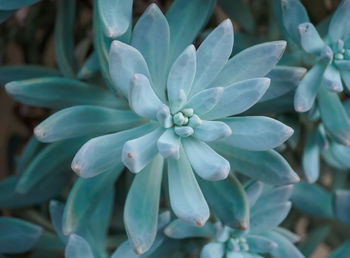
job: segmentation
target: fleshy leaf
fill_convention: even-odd
[[[319,92],[318,99],[319,108],[323,123],[328,132],[333,136],[336,141],[347,146],[350,146],[350,119],[345,110],[337,94],[330,92],[322,87]]]
[[[25,65],[23,66],[2,66],[0,69],[0,85],[2,85],[12,81],[16,81],[30,79],[39,77],[58,76],[60,76],[59,71],[49,68],[42,66],[29,65]]]
[[[331,91],[336,92],[341,92],[343,91],[343,87],[339,71],[338,70],[334,65],[330,64],[331,65],[328,65],[323,76],[323,83],[326,88]]]
[[[202,115],[213,109],[220,99],[224,91],[224,87],[214,87],[216,88],[212,88],[201,91],[191,97],[185,107],[192,108],[197,115]]]
[[[103,27],[105,35],[110,38],[115,38],[125,33],[130,25],[132,13],[132,8],[133,0],[103,0],[97,2],[98,4],[99,17],[100,17]]]
[[[320,156],[320,150],[318,145],[315,141],[316,135],[315,136],[315,131],[309,131],[311,132],[307,132],[306,143],[305,142],[304,152],[302,158],[302,165],[304,174],[306,179],[309,183],[313,183],[317,180],[319,176]]]
[[[43,229],[40,227],[31,223],[18,219],[6,217],[0,217],[0,229],[1,233],[0,240],[0,253],[15,254],[25,252],[31,249],[35,244],[38,240],[42,233]]]
[[[329,258],[345,258],[349,257],[350,253],[350,240],[348,240],[334,250],[330,255]]]
[[[296,91],[294,99],[294,107],[297,112],[305,112],[311,109],[311,108],[314,103],[316,96],[321,85],[323,75],[326,68],[324,61],[320,61],[311,68],[306,74],[300,83]]]
[[[139,50],[145,59],[151,75],[153,89],[158,96],[163,101],[165,101],[165,95],[166,77],[167,68],[166,64],[168,56],[170,36],[169,26],[165,17],[157,5],[153,3],[148,6],[148,7],[139,19],[134,27],[132,41],[132,46]]]
[[[76,105],[94,105],[105,106],[114,108],[123,107],[127,105],[116,98],[107,91],[101,88],[94,86],[75,80],[71,80],[66,78],[54,77],[43,77],[41,78],[37,78],[19,81],[15,81],[8,83],[5,87],[8,94],[13,98],[18,101],[28,105],[51,108],[55,109],[59,109]]]
[[[302,4],[299,0],[282,0],[284,1],[279,1],[281,2],[282,18],[284,27],[288,33],[290,37],[294,40],[295,43],[300,43],[300,37],[298,31],[298,25],[307,22],[309,22],[309,18],[306,10]]]
[[[319,35],[316,29],[313,25],[312,23],[308,22],[307,23],[303,23],[299,25],[298,24],[298,29],[300,38],[300,42],[303,49],[308,53],[318,56],[326,45],[325,44]]]
[[[232,49],[233,45],[233,27],[231,21],[228,19],[226,19],[210,33],[207,37],[201,44],[197,51],[197,66],[196,75],[194,80],[191,94],[194,94],[198,92],[207,88],[220,72],[223,68],[227,62],[231,54]]]
[[[70,78],[74,78],[77,73],[78,69],[74,53],[74,49],[73,34],[74,24],[76,9],[76,0],[63,0],[58,2],[57,12],[55,26],[55,45],[57,62],[61,72],[66,77]]]
[[[153,90],[149,81],[145,75],[139,74],[135,74],[132,78],[130,83],[129,94],[128,92],[129,103],[130,107],[138,114],[143,117],[153,120],[157,120],[157,114],[160,109],[164,105],[157,96]]]
[[[298,182],[300,180],[298,176],[292,169],[284,158],[280,154],[273,150],[263,151],[250,151],[244,150],[227,145],[223,143],[213,145],[216,151],[223,154],[225,158],[229,161],[232,169],[237,171],[254,179],[259,180],[266,183],[275,184],[290,184]]]
[[[268,117],[258,116],[250,116],[246,117],[238,117],[226,118],[221,120],[230,127],[232,133],[225,138],[220,140],[226,144],[243,149],[257,151],[272,149],[280,145],[286,141],[294,132],[292,128],[274,119]]]
[[[16,191],[20,193],[27,193],[42,183],[41,181],[45,178],[50,176],[51,177],[57,176],[63,169],[69,170],[69,165],[74,154],[84,142],[84,139],[80,138],[72,140],[61,141],[50,145],[45,148],[39,152],[24,171],[16,187]]]
[[[196,237],[205,237],[209,238],[215,235],[215,229],[214,225],[208,222],[204,226],[200,227],[190,225],[182,220],[178,219],[177,219],[173,221],[164,229],[164,232],[167,236],[171,238],[180,239]]]
[[[111,45],[109,55],[109,71],[112,79],[114,83],[126,98],[128,96],[130,81],[135,74],[142,74],[149,78],[150,78],[148,67],[144,58],[140,52],[135,48],[115,39]]]
[[[254,105],[265,93],[269,86],[270,82],[270,78],[256,78],[238,82],[224,88],[221,98],[213,109],[201,116],[202,119],[212,120],[229,116],[235,115],[241,113],[245,111]]]
[[[179,159],[180,155],[179,153],[180,151],[180,137],[175,134],[174,129],[171,128],[166,130],[157,141],[157,147],[159,152],[164,158],[168,158]]]
[[[202,249],[200,254],[200,258],[220,258],[224,256],[225,252],[225,248],[223,243],[217,243],[213,242],[205,245]]]
[[[302,211],[307,214],[317,217],[327,218],[331,218],[333,215],[331,203],[331,194],[319,186],[315,184],[309,184],[305,182],[301,182],[294,185],[294,191],[292,197],[293,207],[297,208],[297,209]]]
[[[124,221],[129,240],[135,252],[139,255],[146,252],[152,245],[155,239],[157,231],[157,225],[160,195],[163,167],[163,158],[159,155],[154,158],[152,162],[138,174],[135,177],[128,193],[124,209]]]
[[[202,141],[208,142],[213,141],[223,138],[227,139],[226,138],[231,135],[232,132],[229,126],[225,123],[221,121],[205,121],[205,120],[201,122],[201,124],[196,127],[194,131],[194,137]]]
[[[124,145],[122,151],[122,161],[124,164],[131,172],[136,173],[140,172],[145,166],[147,166],[156,155],[158,153],[157,144],[158,138],[163,134],[164,130],[163,128],[158,128],[153,131],[138,138],[131,140],[127,141]]]
[[[193,139],[183,139],[182,142],[185,151],[194,171],[201,177],[206,180],[215,181],[224,179],[228,176],[230,169],[230,165],[228,161],[218,154],[211,148],[206,144],[204,142]]]
[[[270,252],[273,257],[284,258],[304,258],[304,255],[286,238],[282,235],[276,232],[271,231],[263,235],[272,240],[276,243],[279,246]]]
[[[68,108],[55,113],[35,127],[34,132],[35,136],[42,142],[51,142],[88,135],[107,134],[105,133],[120,131],[137,125],[141,120],[134,112],[126,110],[119,110],[96,106],[81,105]]]
[[[208,206],[194,175],[189,161],[184,151],[180,148],[180,156],[179,160],[169,159],[168,162],[168,171],[169,193],[171,206],[176,216],[188,223],[195,226],[203,226],[208,219],[210,214]]]
[[[70,258],[80,258],[82,257],[87,258],[94,258],[94,257],[93,253],[89,244],[85,239],[80,236],[76,234],[73,234],[69,237],[68,242],[65,251],[65,257]]]
[[[124,167],[120,164],[118,164],[102,174],[93,178],[79,178],[75,183],[72,189],[69,194],[65,207],[63,218],[63,231],[65,235],[68,235],[76,232],[85,227],[85,220],[89,213],[90,215],[96,207],[95,203],[100,201],[101,198],[104,198],[108,189],[115,181],[119,176],[123,170]]]
[[[214,86],[222,86],[224,87],[232,84],[236,82],[264,76],[270,72],[280,59],[286,47],[286,41],[275,41],[259,44],[248,48],[242,51],[234,56],[230,59],[211,85]]]
[[[264,185],[262,182],[253,180],[249,180],[244,186],[244,188],[247,198],[248,199],[250,208],[253,207],[256,202],[260,196],[262,192]]]
[[[291,202],[282,202],[284,203],[271,204],[265,207],[260,205],[259,207],[255,206],[251,213],[250,223],[250,227],[249,232],[252,234],[257,234],[266,232],[271,230],[278,226],[287,216],[291,208]]]
[[[129,140],[139,137],[145,133],[151,132],[155,127],[151,124],[148,124],[120,132],[112,134],[97,137],[90,140],[83,145],[75,155],[71,166],[74,171],[80,176],[85,178],[92,177],[101,173],[105,171],[109,168],[121,162],[122,148],[123,144]]]
[[[209,18],[211,14],[216,2],[213,0],[175,0],[171,6],[166,14],[167,19],[169,24],[171,37],[170,46],[169,63],[171,64],[180,54],[188,45],[192,43],[198,34]],[[179,15],[181,15],[181,19],[179,19]],[[187,26],[190,24],[192,26]]]
[[[205,180],[198,178],[198,182],[199,182],[202,189],[205,197],[211,208],[216,216],[225,224],[231,227],[239,229],[244,230],[248,229],[249,225],[249,204],[242,186],[236,177],[230,174],[227,179],[219,181],[213,182],[209,182]]]
[[[343,0],[338,6],[331,19],[329,26],[329,37],[332,43],[336,43],[339,39],[348,39],[350,35],[350,22],[348,18],[350,17],[348,17],[350,10],[350,1],[348,0]]]
[[[10,1],[2,1],[0,4],[0,10],[12,10],[22,8],[22,7],[34,4],[37,2],[41,1],[39,0],[12,0]]]
[[[333,198],[334,202],[334,208],[335,216],[342,222],[350,225],[350,220],[349,216],[350,208],[350,191],[346,190],[336,190]]]
[[[176,60],[172,66],[169,73],[167,83],[168,96],[171,112],[175,113],[181,109],[185,103],[187,99],[187,97],[191,90],[193,81],[196,73],[196,51],[194,45],[189,45]]]
[[[266,253],[271,251],[277,248],[279,246],[275,242],[265,237],[257,235],[249,235],[246,237],[247,243],[247,244],[249,247],[249,251],[255,253]]]

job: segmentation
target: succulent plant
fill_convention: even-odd
[[[39,65],[0,66],[0,80],[9,96],[20,103],[45,109],[47,115],[34,129],[34,133],[20,152],[18,146],[12,148],[8,155],[14,168],[0,183],[0,255],[27,253],[29,257],[107,258],[144,257],[160,258],[167,257],[309,257],[322,242],[333,248],[327,254],[333,258],[350,256],[350,243],[346,234],[349,223],[349,125],[348,74],[349,44],[348,19],[350,0],[342,0],[334,14],[315,26],[310,21],[306,10],[299,0],[234,1],[218,0],[161,0],[149,5],[137,0],[98,0],[87,2],[58,0],[53,32],[58,70]],[[0,23],[20,8],[40,1],[11,1],[0,3]],[[91,12],[93,32],[80,41],[81,6]],[[30,16],[37,17],[42,2],[28,9]],[[309,223],[304,237],[298,237],[303,223]],[[16,17],[3,24],[8,29]],[[14,150],[22,154],[18,157],[13,156]],[[140,6],[148,7],[140,12]]]

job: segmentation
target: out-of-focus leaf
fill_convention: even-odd
[[[9,1],[1,1],[0,4],[0,10],[11,10],[18,9],[22,7],[34,4],[40,1],[41,0],[13,0]]]
[[[76,8],[76,0],[59,0],[58,3],[56,19],[55,26],[55,42],[56,54],[57,62],[61,72],[66,77],[73,78],[76,76],[78,69],[74,53],[74,48],[73,33],[75,16]]]
[[[306,238],[299,246],[299,248],[303,254],[307,257],[311,257],[310,256],[314,251],[325,239],[328,233],[330,228],[327,226],[323,226],[314,230],[308,234]]]
[[[50,68],[39,66],[30,65],[27,65],[23,66],[4,66],[0,67],[0,85],[4,85],[9,82],[30,79],[39,77],[58,76],[60,75],[59,71]]]
[[[28,222],[13,218],[0,217],[0,253],[21,253],[27,251],[32,248],[42,233],[42,228],[38,226]]]
[[[331,200],[332,199],[331,194],[319,186],[315,184],[309,184],[305,182],[301,182],[294,185],[294,191],[291,199],[295,208],[308,214],[317,217],[327,218],[331,218],[333,215]]]
[[[229,175],[229,177],[224,180],[217,181],[215,182],[211,182],[198,178],[198,181],[203,191],[205,197],[209,205],[215,214],[222,222],[231,227],[243,230],[248,228],[249,224],[249,204],[242,186],[238,180],[234,175]]]
[[[342,222],[350,225],[350,215],[349,217],[350,211],[350,191],[346,190],[336,190],[334,195],[333,198],[334,205],[333,203],[334,208],[335,216]]]

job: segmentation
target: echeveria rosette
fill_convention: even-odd
[[[140,116],[149,121],[144,125],[125,131],[91,139],[79,151],[72,162],[72,168],[83,177],[90,177],[100,173],[113,164],[122,161],[132,172],[137,173],[130,190],[126,202],[124,219],[129,238],[135,250],[139,253],[145,252],[151,245],[155,237],[159,198],[164,159],[167,159],[169,183],[170,202],[174,212],[180,218],[195,225],[203,225],[209,217],[209,209],[193,173],[192,168],[201,177],[207,180],[222,180],[229,174],[230,163],[205,142],[211,142],[259,152],[277,147],[293,133],[292,129],[275,120],[265,117],[228,117],[245,111],[257,102],[267,90],[270,80],[262,77],[268,73],[278,61],[285,48],[285,42],[281,41],[262,44],[246,50],[229,60],[233,44],[233,29],[230,21],[226,20],[209,35],[197,50],[191,45],[181,51],[177,58],[172,58],[171,30],[165,17],[155,4],[152,4],[139,19],[133,31],[131,46],[118,41],[112,41],[109,58],[111,77],[120,92],[128,98],[130,107]],[[298,176],[284,163],[281,173],[281,183],[292,183],[298,181]],[[274,156],[279,162],[282,157]],[[278,155],[277,152],[266,155]]]
[[[307,53],[315,58],[314,64],[304,77],[297,89],[294,100],[295,110],[299,112],[305,112],[310,110],[313,106],[316,98],[321,117],[325,127],[332,137],[337,141],[345,145],[350,145],[350,118],[345,112],[337,93],[343,91],[343,83],[349,90],[350,82],[350,34],[349,23],[347,17],[350,13],[350,0],[343,0],[333,15],[330,21],[327,35],[322,39],[314,26],[310,22],[306,10],[298,0],[282,0],[281,3],[283,23],[286,30],[291,38]]]
[[[298,237],[294,234],[283,228],[278,227],[288,214],[292,205],[288,200],[292,192],[293,186],[291,185],[273,187],[264,185],[263,183],[256,181],[250,181],[245,186],[245,190],[249,201],[250,211],[250,227],[246,230],[239,230],[231,228],[219,221],[214,224],[209,222],[204,227],[198,227],[192,226],[180,220],[175,220],[168,225],[164,231],[167,236],[171,238],[180,239],[195,237],[207,238],[210,242],[204,246],[201,252],[201,258],[242,257],[263,257],[259,255],[268,253],[274,257],[304,257],[293,244],[298,241]]]

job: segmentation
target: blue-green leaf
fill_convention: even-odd
[[[306,10],[302,4],[299,0],[283,0],[281,2],[282,18],[284,27],[288,33],[290,37],[294,40],[295,43],[300,43],[300,36],[298,32],[298,25],[307,22],[309,22],[309,18]]]
[[[194,175],[189,161],[185,152],[180,148],[180,156],[179,160],[169,159],[168,162],[168,171],[169,193],[171,206],[176,216],[192,225],[203,226],[208,219],[210,214],[208,206],[201,191]]]
[[[78,138],[78,139],[62,141],[52,144],[48,146],[39,152],[24,171],[17,185],[16,190],[20,193],[28,193],[32,189],[40,184],[43,179],[47,177],[56,176],[61,173],[63,169],[69,170],[69,165],[73,157],[75,152],[78,150],[85,140],[86,139]]]
[[[298,176],[292,169],[284,158],[280,154],[273,150],[263,151],[250,151],[244,150],[221,143],[213,145],[215,150],[223,154],[226,159],[229,160],[232,169],[237,171],[254,179],[259,180],[263,182],[274,184],[290,184],[298,182],[300,180]]]
[[[175,113],[180,110],[187,101],[187,97],[191,90],[193,81],[196,74],[196,51],[194,46],[190,44],[190,46],[186,48],[176,60],[172,66],[169,73],[167,83],[168,96],[171,112]]]
[[[140,52],[135,48],[124,43],[120,41],[114,40],[111,45],[109,55],[109,71],[112,79],[114,83],[114,87],[118,87],[118,88],[126,98],[128,96],[130,81],[135,74],[143,74],[149,79],[151,78],[149,72],[148,67],[144,58]]]
[[[249,180],[244,186],[244,188],[247,198],[248,199],[250,208],[253,207],[256,202],[260,196],[262,192],[264,185],[262,182],[253,180]]]
[[[164,232],[167,236],[171,238],[180,239],[196,237],[202,237],[209,238],[214,236],[216,231],[214,225],[208,222],[208,223],[201,227],[193,226],[179,219],[177,219],[173,221],[164,229]]]
[[[212,88],[201,91],[196,94],[190,98],[185,107],[190,108],[192,108],[197,115],[202,115],[213,109],[216,105],[220,99],[224,91],[224,87],[214,87],[216,88]]]
[[[345,258],[349,257],[350,253],[350,240],[348,240],[341,245],[330,254],[329,258]]]
[[[266,206],[255,206],[253,210],[251,211],[250,226],[249,232],[253,234],[257,234],[266,232],[271,230],[277,227],[287,216],[291,208],[291,202],[284,202],[275,204],[271,204],[264,202],[264,204],[269,204]]]
[[[131,244],[135,252],[140,255],[150,249],[155,239],[157,231],[157,225],[159,205],[160,194],[164,159],[159,155],[157,155],[150,164],[139,173],[135,177],[128,193],[124,209],[124,221],[130,244]]]
[[[221,120],[230,127],[232,133],[223,139],[221,141],[229,145],[243,149],[257,151],[272,149],[280,145],[286,141],[294,132],[292,128],[274,119],[268,117],[258,116],[250,116],[246,117],[236,117],[226,118]]]
[[[225,252],[225,247],[223,243],[216,243],[212,242],[214,243],[209,243],[205,245],[202,249],[200,254],[200,258],[221,258],[224,256]]]
[[[88,258],[94,258],[94,257],[93,253],[89,244],[85,239],[80,236],[76,234],[71,234],[68,240],[68,242],[65,251],[65,257],[68,258],[83,258],[81,257]]]
[[[11,254],[21,253],[30,250],[35,244],[38,240],[42,233],[42,228],[38,226],[28,222],[19,219],[4,217],[0,217],[0,229],[1,233],[0,238],[0,253],[13,253]]]
[[[229,126],[225,123],[221,121],[209,121],[203,120],[200,125],[197,126],[194,131],[194,137],[202,141],[208,142],[215,141],[220,139],[225,138],[231,135],[232,131]]]
[[[212,0],[175,0],[171,6],[166,14],[167,19],[169,24],[171,37],[170,46],[169,61],[170,65],[180,54],[187,46],[193,42],[199,32],[205,24],[209,18],[215,5],[216,1]],[[179,20],[179,14],[182,17]],[[187,26],[190,24],[192,26]]]
[[[156,155],[158,153],[157,144],[159,137],[164,133],[164,129],[160,127],[153,131],[138,138],[131,140],[127,141],[124,145],[122,151],[122,161],[129,170],[134,173],[139,173],[143,168],[147,166]]]
[[[312,130],[307,132],[306,143],[305,142],[304,152],[302,156],[302,165],[304,174],[306,179],[309,183],[313,183],[318,179],[320,171],[319,172],[320,162],[320,149],[318,145],[315,141],[317,136],[314,130]]]
[[[242,51],[230,59],[211,85],[214,86],[222,86],[224,87],[230,85],[235,82],[264,76],[270,72],[280,59],[286,47],[286,41],[275,41],[259,44],[248,48]]]
[[[271,231],[264,234],[263,235],[277,243],[278,247],[271,251],[270,253],[273,257],[280,258],[304,258],[304,255],[294,246],[292,242],[291,242],[286,238],[282,235],[276,232],[272,231]]]
[[[1,1],[0,6],[0,10],[12,10],[22,8],[22,7],[34,4],[37,2],[41,1],[39,0],[12,0],[10,1]]]
[[[85,178],[92,177],[101,173],[105,171],[115,165],[121,162],[121,157],[123,144],[127,141],[135,138],[139,137],[145,133],[149,133],[154,129],[154,125],[150,124],[146,124],[135,128],[112,134],[97,137],[90,140],[83,145],[76,154],[73,160],[72,164],[72,168],[76,173]]]
[[[319,104],[319,108],[323,123],[325,127],[328,131],[334,138],[338,142],[347,146],[350,146],[350,119],[345,110],[340,100],[338,94],[330,92],[322,87],[321,88],[318,97]]]
[[[15,11],[13,10],[0,10],[0,24],[10,17]]]
[[[323,75],[326,68],[326,64],[321,60],[310,69],[306,74],[300,83],[296,91],[294,99],[294,107],[297,112],[305,112],[311,109],[312,105],[313,105],[319,89],[321,85]]]
[[[170,33],[168,22],[163,14],[156,4],[152,3],[146,10],[139,19],[134,27],[132,41],[132,46],[140,51],[147,63],[151,75],[152,87],[161,100],[165,102],[165,95],[167,64],[168,53],[169,49]]]
[[[350,219],[349,215],[350,209],[350,191],[346,190],[336,190],[333,199],[334,197],[334,209],[335,215],[338,219],[344,223],[349,224],[350,224]]]
[[[194,171],[201,177],[206,180],[215,181],[224,179],[228,176],[230,169],[230,165],[228,161],[218,154],[210,147],[206,144],[204,142],[193,139],[183,139],[182,142],[185,151]]]
[[[57,62],[61,72],[66,77],[73,78],[76,76],[78,69],[74,53],[74,49],[73,34],[74,24],[76,9],[76,0],[60,0],[58,3],[56,19],[55,26],[55,45]]]
[[[84,105],[76,106],[64,109],[55,113],[35,127],[34,132],[35,136],[42,142],[51,142],[88,135],[92,135],[105,134],[110,132],[114,132],[127,129],[140,123],[141,119],[133,112],[129,110],[118,110],[104,107]]]
[[[309,184],[305,182],[301,182],[294,185],[294,191],[291,199],[295,208],[302,211],[307,214],[317,217],[327,218],[331,218],[333,215],[331,200],[332,199],[331,194],[319,186],[315,184]]]
[[[326,45],[325,44],[321,38],[313,24],[309,22],[307,22],[298,25],[298,30],[300,38],[300,43],[303,49],[308,53],[318,56],[322,53],[321,52]]]
[[[226,64],[231,54],[233,45],[233,27],[231,21],[228,19],[226,19],[210,33],[207,37],[201,44],[197,51],[197,67],[195,79],[194,78],[191,94],[194,94],[209,87],[209,86]]]
[[[231,227],[236,228],[242,230],[248,229],[249,223],[249,204],[247,199],[243,188],[241,184],[235,176],[229,175],[227,179],[215,182],[211,182],[198,178],[198,182],[199,182],[202,189],[205,197],[211,208],[216,216],[225,224]]]
[[[158,98],[151,85],[150,82],[146,76],[141,74],[135,74],[130,81],[129,94],[128,93],[129,103],[130,107],[138,114],[143,117],[153,120],[157,120],[157,114],[160,109],[165,106],[159,98]]]
[[[98,2],[98,10],[100,19],[103,26],[104,32],[107,37],[111,38],[115,38],[124,34],[127,30],[130,25],[132,13],[132,8],[133,0],[103,0]]]
[[[304,257],[310,257],[317,247],[324,241],[328,234],[330,230],[330,226],[323,226],[318,228],[317,228],[312,231],[308,234],[306,238],[299,246],[300,251],[306,256]]]
[[[296,88],[300,82],[301,79],[305,74],[307,70],[301,67],[283,66],[276,66],[272,71],[265,76],[271,79],[270,86],[259,102],[262,102],[278,98],[290,92]]]
[[[88,57],[83,65],[80,69],[77,75],[77,78],[82,80],[86,79],[85,80],[91,79],[100,69],[100,66],[98,58],[96,51],[93,51]]]
[[[9,82],[30,79],[40,77],[54,76],[58,76],[60,75],[58,71],[53,69],[42,66],[26,65],[22,66],[2,66],[0,69],[0,85],[3,85]]]
[[[50,214],[51,222],[57,234],[60,238],[62,241],[66,243],[68,241],[68,237],[64,235],[63,230],[63,218],[64,208],[64,204],[54,200],[51,200],[49,206],[49,210]]]
[[[340,73],[336,67],[332,64],[328,65],[323,75],[323,83],[326,88],[330,91],[335,92],[341,92],[343,91],[343,87],[340,75]]]
[[[350,10],[350,1],[348,0],[343,0],[338,6],[331,19],[328,32],[329,32],[329,37],[332,43],[335,44],[338,40],[342,39],[345,40],[349,38],[350,34],[350,22],[348,18],[348,17]]]
[[[212,120],[229,116],[235,115],[241,113],[245,111],[254,105],[265,93],[269,86],[270,82],[270,78],[255,78],[234,83],[224,88],[222,95],[215,107],[200,117],[204,119]]]
[[[84,219],[95,209],[96,203],[105,195],[107,187],[112,185],[122,172],[124,167],[120,164],[118,164],[102,174],[93,178],[79,178],[75,183],[72,189],[69,194],[66,204],[63,216],[63,231],[65,235],[68,235],[76,232],[80,229],[86,227]]]
[[[15,81],[8,83],[5,87],[8,94],[16,100],[25,104],[30,105],[58,109],[76,105],[94,105],[105,106],[115,108],[125,108],[126,106],[125,102],[116,98],[107,91],[101,88],[94,86],[75,80],[71,80],[66,78],[54,77],[44,77],[40,78],[37,78],[19,81]]]
[[[157,147],[159,152],[164,158],[168,158],[179,159],[180,155],[180,142],[181,138],[177,135],[175,134],[174,129],[170,128],[165,131],[158,140],[157,143]]]
[[[269,238],[257,235],[249,235],[245,237],[247,241],[247,245],[249,246],[249,252],[256,253],[267,253],[277,248],[278,247],[277,243],[269,239]]]

